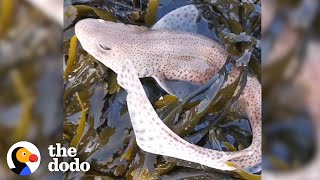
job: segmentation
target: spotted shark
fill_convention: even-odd
[[[225,152],[201,147],[190,143],[180,137],[164,124],[157,114],[143,89],[139,78],[152,77],[167,93],[177,96],[182,99],[188,94],[210,80],[225,64],[228,54],[222,45],[208,38],[198,34],[196,24],[199,12],[195,5],[188,5],[179,8],[169,13],[162,18],[151,28],[146,27],[106,21],[99,19],[83,19],[75,24],[75,33],[83,48],[96,59],[118,74],[117,80],[120,86],[127,91],[127,104],[130,117],[136,137],[137,144],[143,150],[150,153],[172,157],[201,164],[212,168],[231,171],[240,168],[249,168],[261,163],[261,86],[256,77],[248,76],[246,85],[239,99],[242,103],[251,125],[253,136],[251,145],[245,149],[233,152]],[[229,75],[226,85],[235,81],[240,74],[239,68],[234,68]]]

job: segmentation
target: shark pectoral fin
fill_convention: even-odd
[[[252,167],[246,168],[242,171],[244,171],[248,173],[254,174],[255,173],[262,171],[262,165],[261,164],[257,164],[257,165]]]
[[[169,87],[167,85],[165,77],[161,75],[156,75],[152,76],[156,81],[161,88],[169,94],[171,95],[175,95],[174,91]]]
[[[153,77],[161,87],[162,88],[168,93],[176,96],[180,99],[182,99],[184,98],[200,87],[200,85],[193,83],[185,81],[177,80],[169,80],[164,78],[160,78],[157,76],[155,77]]]
[[[196,23],[199,13],[198,9],[193,5],[186,5],[170,12],[160,19],[152,28],[152,29],[157,30],[162,29],[166,29],[178,31],[189,32],[197,33],[197,28]]]
[[[192,83],[184,81],[176,80],[165,80],[165,85],[166,83],[167,88],[169,88],[173,91],[174,95],[176,95],[179,99],[183,99],[184,98],[193,92],[201,86],[193,83]]]

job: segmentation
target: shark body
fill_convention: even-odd
[[[249,118],[253,133],[252,144],[246,149],[235,152],[225,152],[199,147],[184,140],[167,127],[158,116],[148,99],[138,78],[153,77],[162,88],[170,94],[183,98],[194,89],[207,82],[223,67],[228,55],[222,45],[206,37],[196,34],[196,20],[199,14],[197,9],[193,4],[176,9],[165,16],[151,29],[144,27],[111,22],[95,19],[85,19],[78,22],[75,27],[75,32],[84,49],[98,60],[118,74],[118,84],[128,92],[127,101],[130,117],[136,137],[138,146],[143,150],[148,152],[177,158],[202,164],[214,168],[224,170],[233,170],[237,168],[249,168],[261,163],[261,85],[255,77],[248,77],[246,86],[239,99],[245,102],[245,109]],[[241,73],[236,67],[231,73],[226,84],[234,82]],[[182,83],[178,86],[171,82],[176,80]],[[186,87],[184,82],[191,84],[193,88]],[[234,166],[230,166],[226,163],[231,162]]]

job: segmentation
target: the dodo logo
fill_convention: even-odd
[[[32,174],[39,167],[41,158],[40,153],[37,147],[33,144],[29,142],[25,141],[15,143],[13,146],[12,145],[8,151],[7,156],[7,163],[10,169],[17,174],[21,176],[26,176]]]

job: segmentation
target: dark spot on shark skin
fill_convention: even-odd
[[[141,133],[145,133],[146,131],[146,129],[142,129],[138,132]]]
[[[130,112],[131,119],[132,117],[133,119],[136,115],[136,113],[134,112]]]

